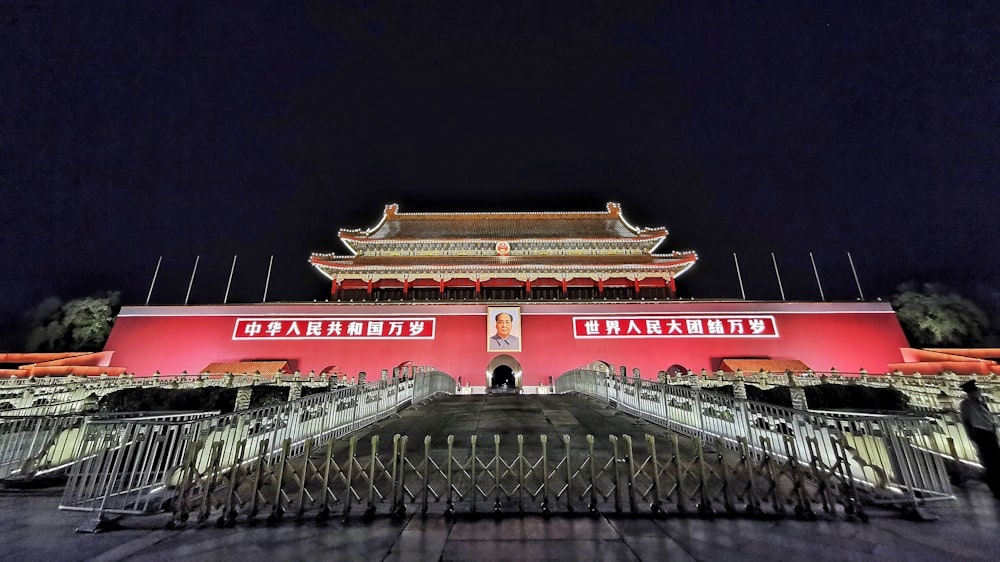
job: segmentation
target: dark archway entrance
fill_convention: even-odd
[[[506,388],[512,390],[519,389],[521,386],[522,375],[520,363],[512,356],[508,354],[503,354],[493,357],[487,366],[486,371],[486,382],[487,388],[498,389]]]
[[[491,382],[491,388],[498,389],[516,389],[516,381],[513,370],[509,365],[503,364],[498,366],[492,371]]]

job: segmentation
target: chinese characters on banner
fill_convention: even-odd
[[[683,337],[778,337],[778,331],[774,317],[768,315],[756,316],[641,316],[573,317],[574,338],[660,338]]]
[[[433,339],[435,335],[435,318],[379,318],[329,317],[285,318],[264,317],[260,318],[237,318],[232,339],[237,340],[346,339]]]
[[[434,339],[436,331],[436,319],[432,317],[414,318],[309,317],[301,318],[260,317],[256,318],[237,318],[232,338],[236,340],[353,339],[357,340],[386,339]],[[779,333],[774,317],[769,315],[723,316],[605,316],[573,317],[574,338],[659,338],[682,337],[778,337]]]

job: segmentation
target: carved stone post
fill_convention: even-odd
[[[253,390],[251,386],[243,386],[238,389],[236,399],[234,410],[237,411],[243,411],[249,409],[251,400],[252,390]]]
[[[798,410],[808,410],[808,405],[804,388],[801,387],[795,379],[793,374],[790,370],[786,370],[786,375],[788,383],[788,387],[791,395],[792,408]]]
[[[290,386],[288,396],[288,401],[291,402],[299,399],[302,395],[302,382],[298,381],[294,381]]]
[[[747,394],[745,380],[741,373],[734,379],[733,385],[734,397],[740,400],[747,400]]]

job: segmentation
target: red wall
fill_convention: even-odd
[[[693,370],[716,369],[723,358],[768,357],[775,359],[799,359],[816,370],[885,372],[888,364],[901,361],[900,349],[909,346],[889,305],[882,303],[805,303],[676,301],[632,304],[520,303],[522,352],[509,353],[521,364],[524,385],[537,385],[568,370],[597,360],[639,369],[647,379],[676,363]],[[271,359],[287,360],[303,374],[333,365],[352,376],[363,370],[371,377],[406,361],[432,366],[474,385],[486,384],[486,365],[499,353],[486,351],[487,305],[460,304],[367,304],[316,303],[213,306],[130,307],[121,310],[105,349],[114,352],[112,363],[140,376],[162,373],[198,372],[212,362]],[[618,339],[582,339],[574,337],[573,316],[625,317],[654,316],[773,315],[778,338],[705,337]],[[234,340],[236,318],[294,317],[407,319],[411,317],[436,318],[434,339],[360,340]],[[516,302],[496,306],[519,306]]]

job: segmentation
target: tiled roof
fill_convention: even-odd
[[[426,268],[503,267],[519,269],[590,267],[610,268],[634,266],[671,266],[692,263],[698,258],[692,253],[678,253],[667,255],[657,255],[643,254],[624,256],[591,255],[563,256],[386,256],[324,257],[313,256],[311,262],[320,267],[327,266],[337,268]]]
[[[340,230],[341,239],[352,249],[353,256],[314,253],[309,261],[328,277],[353,275],[398,277],[399,273],[424,275],[438,271],[447,274],[466,271],[496,275],[520,273],[532,276],[573,271],[594,272],[640,271],[661,273],[666,272],[675,277],[687,270],[697,259],[695,252],[652,253],[668,234],[665,228],[635,228],[624,219],[619,204],[609,203],[605,212],[555,212],[401,213],[395,204],[388,205],[380,222],[370,229]],[[406,249],[407,253],[426,253],[431,255],[388,255],[384,245],[393,241],[420,246]],[[489,248],[481,247],[483,242],[509,242],[509,255],[492,255]],[[627,255],[610,255],[623,241],[635,252]],[[567,247],[586,249],[586,254],[553,254]],[[471,242],[472,246],[437,246],[442,243]]]
[[[801,373],[809,370],[809,367],[803,362],[799,360],[753,359],[724,359],[720,366],[720,370],[728,372],[733,372],[740,370],[748,375],[760,372],[762,370],[774,374],[782,374],[786,371],[791,371],[794,373]]]
[[[235,362],[213,362],[200,371],[200,373],[222,373],[245,374],[253,374],[258,372],[262,374],[275,374],[282,371],[288,371],[289,367],[287,361],[239,361]]]
[[[1000,358],[1000,348],[930,348],[926,351],[949,354],[954,357],[962,357],[978,359],[996,360]]]
[[[555,213],[531,212],[453,213],[399,213],[397,205],[388,205],[381,221],[371,229],[344,229],[340,231],[341,238],[360,240],[484,239],[491,240],[544,239],[596,239],[661,238],[667,235],[666,228],[635,228],[622,219],[620,206],[609,202],[607,212],[563,212]]]
[[[107,375],[113,377],[125,374],[126,368],[122,367],[75,365],[48,365],[44,366],[36,365],[22,371],[23,375],[18,376],[50,377],[53,376],[67,376],[69,375],[94,377],[92,376]]]
[[[1,371],[5,377],[15,372],[17,376],[62,376],[72,374],[83,376],[94,376],[102,374],[117,376],[126,370],[121,367],[109,367],[113,351],[98,352],[31,353],[8,353],[0,354],[0,365],[17,365],[18,369],[5,369]]]
[[[929,349],[901,348],[904,363],[894,363],[887,365],[891,372],[898,370],[906,374],[950,371],[960,374],[976,374],[987,375],[993,373],[1000,374],[1000,365],[992,358],[1000,357],[1000,349],[994,348],[980,348],[976,349],[960,348]]]
[[[607,256],[572,256],[507,258],[493,257],[457,257],[387,258],[337,258],[324,260],[313,258],[313,266],[332,279],[371,276],[378,279],[397,278],[403,275],[412,278],[435,278],[439,276],[446,278],[475,276],[481,278],[507,277],[519,275],[527,275],[534,278],[549,277],[560,277],[566,274],[607,274],[617,277],[633,273],[651,275],[669,275],[676,278],[686,272],[698,258],[693,254],[674,257],[660,257],[648,255],[611,257]]]
[[[47,362],[74,358],[92,355],[90,352],[63,352],[59,353],[0,353],[0,363],[7,364],[24,364],[47,363]]]

